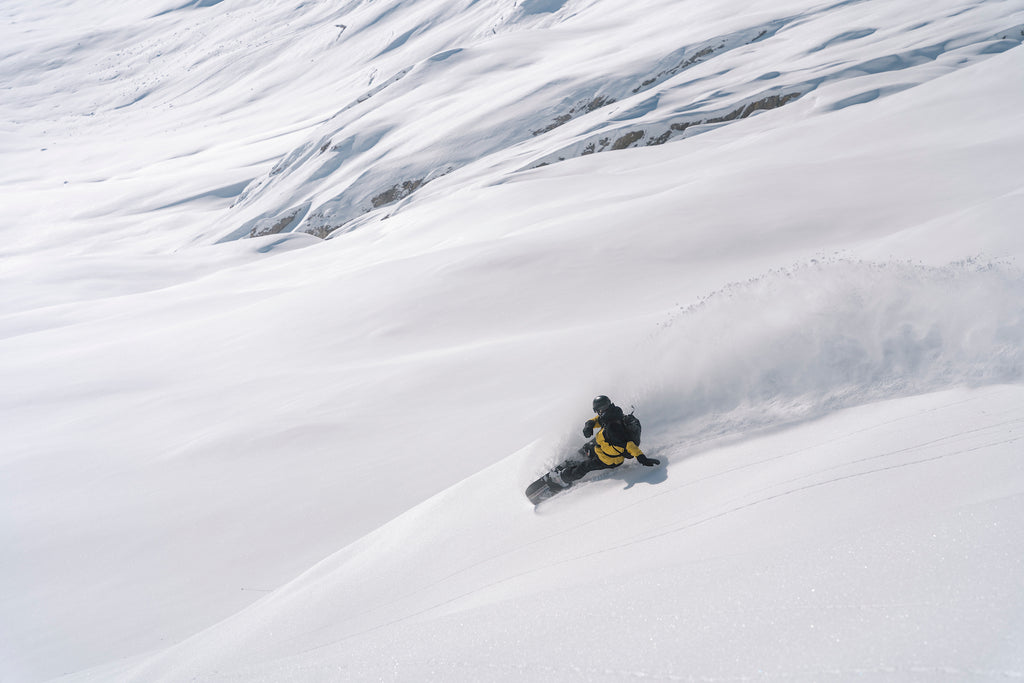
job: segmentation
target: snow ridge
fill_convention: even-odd
[[[1024,11],[1009,13],[970,4],[932,21],[907,23],[900,3],[869,1],[802,8],[768,17],[762,11],[709,23],[702,32],[685,31],[681,45],[640,16],[623,17],[615,32],[636,36],[630,51],[594,52],[592,45],[619,40],[597,14],[605,9],[598,2],[583,6],[543,3],[558,8],[532,30],[480,36],[470,25],[450,15],[431,18],[434,40],[416,42],[420,28],[407,31],[389,59],[406,58],[378,83],[376,66],[365,89],[265,176],[253,181],[221,224],[231,226],[219,239],[228,240],[281,231],[302,231],[322,237],[366,224],[364,216],[387,217],[395,204],[428,183],[482,160],[507,172],[538,167],[589,154],[680,141],[799,101],[813,91],[815,102],[800,109],[826,113],[890,96],[1020,45],[1024,38]],[[415,122],[397,117],[410,97],[433,103]],[[581,58],[569,66],[540,37],[571,44]],[[398,35],[402,13],[368,24],[364,30]],[[655,3],[646,11],[671,16],[679,11],[669,3]],[[426,1],[417,5],[423,12],[443,12]],[[445,83],[462,83],[459,93],[445,89]],[[520,55],[526,45],[533,51],[529,59]]]

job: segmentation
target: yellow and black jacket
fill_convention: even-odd
[[[587,428],[596,429],[597,433],[594,439],[594,453],[605,465],[614,466],[622,464],[626,457],[637,457],[645,455],[637,444],[632,441],[621,420],[621,409],[618,420],[614,419],[606,420],[607,426],[602,425],[599,414],[586,423]]]

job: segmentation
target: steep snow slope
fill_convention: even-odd
[[[11,85],[4,98],[0,339],[2,450],[0,454],[0,674],[37,681],[169,646],[230,616],[274,588],[290,587],[185,645],[139,663],[138,676],[332,677],[345,660],[356,673],[418,679],[464,660],[462,651],[437,639],[463,637],[504,666],[494,677],[572,672],[549,661],[552,632],[615,628],[623,610],[640,615],[623,630],[692,613],[705,638],[704,674],[756,675],[772,641],[773,614],[797,634],[796,592],[812,577],[854,571],[854,553],[906,578],[873,594],[870,580],[850,586],[847,605],[883,605],[869,625],[893,627],[857,645],[852,626],[830,629],[837,644],[776,663],[774,670],[815,676],[829,666],[896,678],[935,671],[1019,674],[1019,573],[1009,558],[1020,556],[1019,390],[1012,386],[871,405],[831,418],[835,410],[959,386],[1019,383],[1024,369],[1024,285],[1014,260],[1024,252],[1020,49],[1021,2],[937,2],[926,13],[911,2],[777,3],[523,3],[515,13],[496,3],[378,3],[249,4],[226,1],[131,9],[113,1],[92,8],[86,21],[67,3],[5,5],[15,22],[0,67]],[[690,500],[724,511],[735,495],[856,461],[912,447],[928,458],[946,453],[927,436],[938,428],[965,453],[924,469],[932,496],[885,469],[873,476],[893,493],[860,528],[849,500],[875,491],[855,486],[834,497],[796,497],[761,529],[740,514],[705,542],[616,559],[611,574],[649,576],[666,564],[698,568],[612,602],[586,584],[539,597],[626,538],[648,538],[651,524],[696,518]],[[591,485],[537,518],[520,504],[521,487],[570,445],[591,396],[601,391],[635,404],[669,465],[624,493],[615,478]],[[526,566],[545,568],[556,532],[642,496],[645,502],[618,524],[589,524],[555,576],[509,582],[486,560],[524,545]],[[304,205],[359,210],[329,241],[297,233],[210,245],[269,220],[282,230],[301,230],[307,219],[280,220]],[[967,620],[916,609],[895,615],[896,593],[919,579],[922,592],[941,584],[985,608]],[[686,140],[598,154],[541,167],[535,164],[584,150],[593,136],[676,124]],[[705,489],[700,478],[843,435],[867,434],[857,454],[811,448],[814,464],[779,456],[751,479]],[[417,562],[427,583],[464,569],[484,560],[467,590],[411,586],[392,606],[378,606],[394,567]],[[663,634],[646,650],[664,676],[686,677],[693,654]],[[367,198],[448,164],[460,167],[392,204],[361,214]],[[927,578],[937,555],[960,556],[968,548],[991,573]],[[510,611],[554,606],[552,628],[506,638]],[[417,534],[458,522],[474,552],[465,566],[434,554],[456,536]],[[795,588],[759,605],[758,620],[735,605],[734,593],[779,582]],[[716,586],[724,549],[743,547],[783,528],[778,552],[760,544]],[[815,81],[813,89],[770,110],[746,108],[771,89]],[[877,524],[896,515],[911,557],[894,557]],[[389,643],[405,634],[437,652],[393,660]],[[844,532],[822,573],[814,573],[826,526]],[[581,111],[599,75],[621,99]],[[935,643],[970,642],[947,656],[909,641],[919,628]],[[302,657],[302,652],[392,622],[359,638],[361,660],[344,644]],[[808,602],[812,616],[854,622],[860,613]],[[249,647],[270,642],[256,671],[240,670]],[[955,533],[950,521],[978,501],[992,501]],[[472,117],[507,98],[516,105],[494,120]],[[750,430],[785,426],[792,430],[749,443]],[[926,546],[923,517],[949,532]],[[434,640],[406,623],[422,610]],[[454,598],[455,616],[438,623],[437,605]],[[902,416],[906,434],[891,435],[879,424]],[[463,679],[489,672],[469,654]],[[135,670],[118,664],[92,677],[115,678]],[[290,585],[294,577],[329,555],[322,568]],[[331,148],[352,137],[351,158]],[[596,657],[590,640],[569,643]]]
[[[392,205],[428,184],[482,158],[507,170],[550,163],[584,154],[680,140],[816,93],[814,107],[824,111],[839,109],[908,88],[1017,45],[1024,39],[1024,13],[982,3],[934,6],[936,20],[923,22],[900,3],[872,3],[870,10],[855,3],[747,3],[740,13],[727,4],[681,5],[663,1],[640,7],[612,7],[605,3],[554,3],[543,33],[520,18],[481,35],[482,17],[471,12],[431,18],[430,25],[395,18],[411,28],[392,77],[376,85],[379,54],[365,91],[316,130],[314,135],[240,195],[228,225],[244,220],[228,237],[298,230],[323,236],[363,225],[367,219],[393,213]],[[411,112],[410,101],[430,103]],[[358,27],[360,12],[352,13]]]
[[[8,89],[4,102],[5,186],[16,180],[18,189],[3,196],[13,216],[5,227],[8,243],[57,248],[87,232],[162,249],[204,240],[300,230],[323,236],[392,214],[396,202],[444,177],[444,188],[472,183],[481,171],[447,177],[478,160],[505,172],[586,153],[676,141],[773,109],[799,107],[794,116],[829,112],[899,92],[1014,47],[1024,40],[1024,6],[1015,1],[937,0],[925,14],[910,0],[823,2],[796,0],[731,4],[648,0],[636,6],[581,0],[517,4],[491,0],[402,0],[298,3],[185,3],[163,0],[144,7],[108,1],[79,16],[72,3],[7,3],[5,39],[0,58]]]
[[[709,449],[678,444],[659,451],[673,466],[654,472],[633,466],[609,474],[531,512],[514,485],[536,457],[533,446],[458,484],[334,555],[243,613],[141,665],[116,670],[126,680],[539,680],[712,680],[741,678],[914,680],[1012,678],[1021,675],[1023,630],[1024,467],[1020,455],[1024,432],[1024,389],[1017,386],[941,393],[852,409],[799,428]]]

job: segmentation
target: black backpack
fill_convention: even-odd
[[[642,426],[638,418],[632,413],[624,415],[622,410],[615,405],[604,414],[601,420],[602,427],[604,431],[604,438],[613,445],[624,448],[627,442],[631,441],[639,446]]]
[[[627,431],[630,435],[630,440],[639,446],[641,437],[642,425],[638,418],[632,413],[623,416],[623,423]]]

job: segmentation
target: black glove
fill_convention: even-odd
[[[587,439],[593,436],[595,424],[595,420],[591,419],[586,422],[583,430],[583,434]]]
[[[660,460],[652,458],[649,458],[645,455],[641,454],[636,458],[639,463],[643,466],[649,467],[654,466],[660,465]]]

